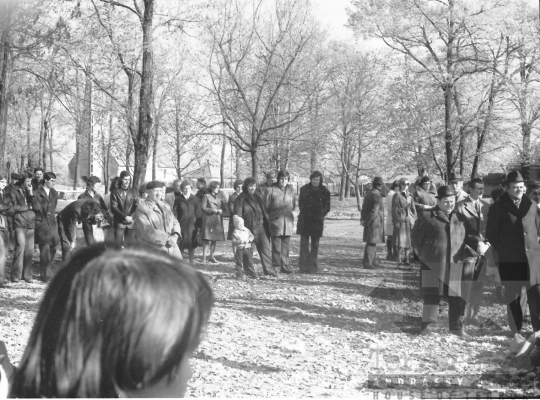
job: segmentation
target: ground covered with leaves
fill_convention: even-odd
[[[496,302],[493,286],[486,286],[483,300],[481,318],[484,325],[466,328],[474,336],[470,341],[448,334],[448,307],[442,307],[439,324],[434,335],[426,337],[419,336],[421,305],[418,288],[419,270],[399,271],[394,263],[384,261],[385,253],[381,252],[382,267],[377,270],[362,270],[361,228],[357,219],[330,219],[326,221],[325,237],[321,239],[318,274],[291,274],[257,281],[235,279],[232,253],[228,242],[221,243],[218,248],[216,265],[195,265],[209,280],[215,292],[216,302],[206,337],[192,360],[193,376],[188,389],[188,397],[347,397],[370,396],[374,385],[385,393],[387,389],[402,390],[377,379],[390,376],[398,383],[404,381],[409,384],[407,391],[433,388],[434,379],[441,378],[444,398],[462,396],[472,388],[485,396],[489,390],[494,397],[504,393],[528,394],[532,373],[512,367],[505,308]],[[17,363],[22,355],[35,314],[46,285],[37,283],[17,283],[0,290],[0,339],[6,342],[11,359]],[[298,264],[299,239],[296,235],[291,242],[291,264]],[[260,261],[256,257],[256,267],[261,270]],[[411,378],[418,379],[413,386]]]

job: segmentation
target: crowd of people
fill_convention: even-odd
[[[540,185],[533,181],[527,187],[520,172],[512,171],[504,176],[502,184],[493,190],[489,200],[483,199],[484,183],[477,177],[468,182],[468,194],[463,189],[463,180],[459,174],[451,174],[448,185],[434,186],[429,177],[422,177],[411,191],[409,179],[405,178],[393,182],[384,202],[381,192],[383,182],[380,177],[374,178],[371,189],[365,196],[361,216],[361,223],[364,227],[363,239],[366,244],[363,268],[376,269],[380,265],[377,255],[377,245],[386,243],[388,261],[396,261],[398,269],[411,269],[410,257],[418,263],[420,268],[420,286],[423,299],[422,324],[421,331],[423,335],[430,335],[437,323],[440,303],[443,298],[447,299],[449,307],[449,332],[462,337],[469,337],[464,328],[467,324],[477,324],[484,285],[490,276],[507,307],[508,322],[512,335],[521,332],[528,303],[531,322],[534,332],[540,330],[540,246],[539,242],[540,222]]]

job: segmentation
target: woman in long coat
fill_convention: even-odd
[[[404,251],[404,265],[408,267],[409,265],[409,250],[411,247],[411,229],[417,217],[414,199],[408,189],[410,184],[407,178],[401,178],[399,182],[399,189],[394,195],[392,203],[392,222],[394,226],[394,230],[393,235],[394,245],[397,249],[397,260],[400,265],[401,263],[400,256],[402,248]]]
[[[269,215],[270,231],[272,239],[272,264],[275,269],[280,268],[281,272],[291,274],[293,271],[289,264],[289,249],[290,237],[293,233],[294,216],[292,212],[296,207],[296,194],[292,185],[288,184],[290,177],[290,173],[284,169],[279,171],[276,183],[267,189],[266,198],[267,211]]]
[[[435,198],[435,194],[431,192],[431,179],[427,176],[423,176],[416,187],[415,195],[413,196],[417,213],[420,214],[422,211],[427,210],[434,208],[437,204],[437,199]]]
[[[240,217],[244,220],[244,226],[251,231],[254,236],[254,242],[260,257],[263,270],[265,275],[276,277],[277,273],[273,268],[270,253],[270,228],[269,219],[263,199],[257,190],[257,181],[252,176],[244,180],[242,187],[242,193],[236,198],[234,209],[234,214]]]
[[[234,223],[233,224],[234,207],[235,201],[242,191],[243,180],[235,180],[233,187],[235,191],[229,196],[228,201],[229,219],[227,236],[227,240],[233,241]],[[233,251],[233,255],[237,254],[236,253],[236,249],[234,244],[232,244]]]
[[[191,192],[191,185],[189,181],[185,180],[181,184],[181,193],[175,201],[173,211],[177,218],[180,224],[182,238],[180,242],[180,249],[182,252],[187,249],[190,263],[193,263],[194,251],[195,247],[194,242],[196,233],[197,205],[198,201]]]
[[[377,244],[384,243],[384,230],[385,226],[384,217],[384,209],[382,197],[380,191],[383,186],[383,179],[380,177],[375,177],[372,183],[372,188],[365,194],[361,212],[361,223],[363,227],[363,239],[365,246],[363,264],[365,269],[373,269],[378,267],[379,263],[376,256],[377,250]]]
[[[399,181],[395,180],[392,184],[388,193],[385,199],[385,206],[386,210],[385,219],[385,234],[387,237],[386,244],[387,248],[387,252],[386,261],[396,261],[398,257],[398,253],[396,248],[393,243],[393,233],[394,227],[392,221],[392,205],[393,197],[397,189],[398,191]]]
[[[324,220],[330,209],[330,193],[326,187],[322,185],[323,181],[323,177],[321,171],[314,171],[310,176],[310,182],[301,188],[298,202],[300,212],[298,217],[297,234],[301,235],[300,245],[299,266],[300,272],[313,273],[318,272],[318,253],[320,237],[323,235],[324,224]],[[308,245],[311,237],[311,251]]]
[[[225,239],[222,214],[223,210],[222,200],[218,195],[220,187],[219,183],[217,181],[213,181],[208,186],[208,193],[203,198],[201,209],[203,214],[202,221],[203,258],[202,263],[206,263],[206,251],[209,245],[210,249],[210,254],[209,261],[212,263],[218,263],[214,256],[214,253],[217,241],[224,241]]]

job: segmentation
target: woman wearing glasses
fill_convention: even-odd
[[[396,258],[398,262],[398,268],[402,266],[401,259],[401,250],[404,249],[404,257],[403,268],[409,269],[409,250],[411,247],[411,228],[416,220],[417,216],[414,199],[412,195],[408,190],[410,186],[409,180],[405,178],[401,178],[399,182],[399,187],[392,200],[392,222],[394,226],[393,238],[395,247],[397,251]]]

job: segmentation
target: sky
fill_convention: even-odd
[[[350,6],[350,0],[312,0],[315,7],[316,13],[325,28],[327,28],[331,38],[334,39],[353,39],[352,31],[344,26],[347,22],[347,18],[346,7]]]

